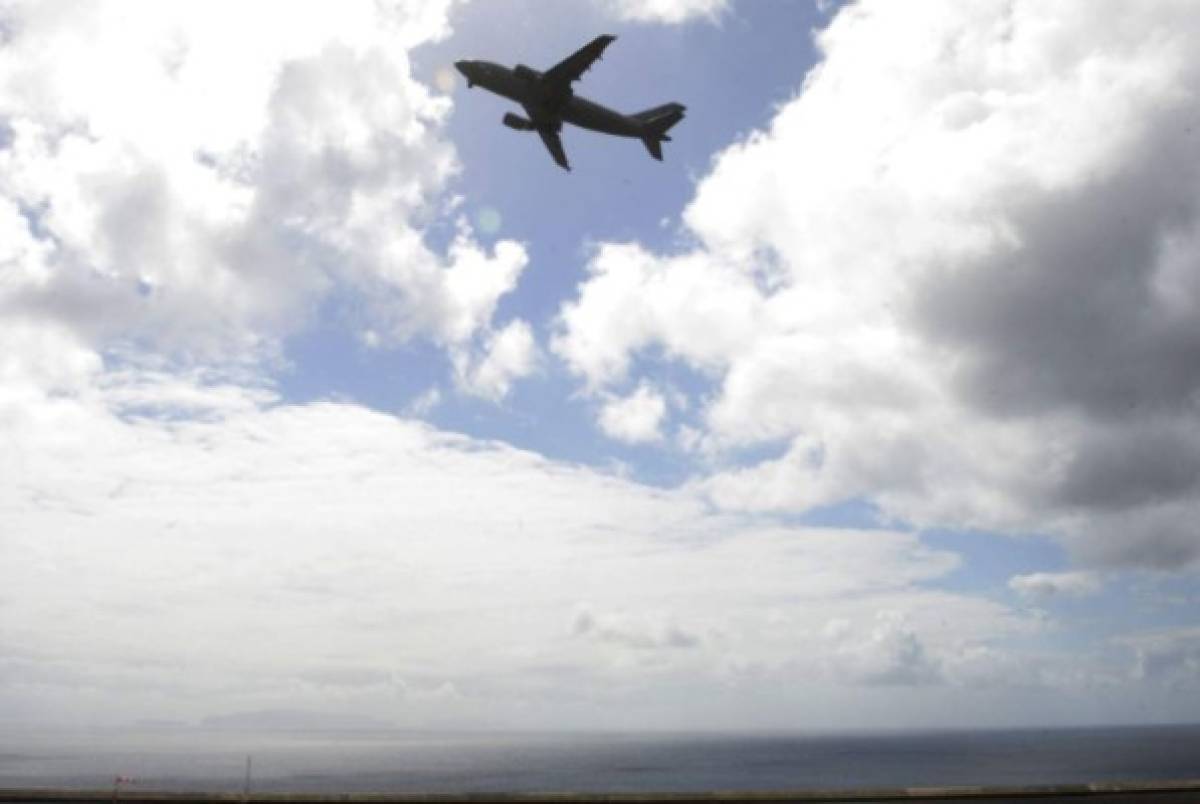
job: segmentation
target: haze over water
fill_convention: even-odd
[[[1200,726],[1168,727],[794,735],[552,734],[428,734],[394,731],[355,731],[307,733],[157,729],[108,733],[39,733],[0,742],[0,787],[108,787],[118,773],[137,779],[127,789],[238,791],[243,789],[246,755],[252,755],[252,790],[311,792],[422,791],[662,791],[882,787],[933,785],[1031,785],[1184,779],[1200,776]]]

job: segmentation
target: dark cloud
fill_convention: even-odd
[[[1081,439],[1068,463],[1061,483],[1051,490],[1055,503],[1082,509],[1126,509],[1200,496],[1200,441],[1197,437],[1195,424],[1183,421],[1175,425],[1157,422],[1144,426],[1135,421],[1126,426],[1103,429]]]
[[[1193,565],[1200,557],[1200,522],[1194,500],[1189,498],[1150,506],[1143,506],[1116,513],[1104,513],[1093,510],[1072,530],[1067,542],[1079,558],[1087,562],[1108,566],[1135,566],[1163,570],[1179,570]]]
[[[1185,130],[1186,113],[1177,111],[1144,124],[1152,133],[1109,174],[1067,191],[1017,185],[996,209],[994,225],[1011,229],[1011,243],[975,265],[953,265],[932,274],[916,296],[918,324],[941,345],[957,349],[965,365],[959,376],[962,394],[983,411],[1000,416],[1027,415],[1066,410],[1120,423],[1163,412],[1196,411],[1200,380],[1200,285],[1160,290],[1165,245],[1171,237],[1197,231],[1200,178],[1197,137]],[[1195,270],[1200,271],[1200,254],[1192,257]]]
[[[915,296],[914,317],[925,335],[957,360],[956,383],[960,399],[983,415],[1000,420],[1023,420],[1044,429],[1048,461],[1024,492],[1026,503],[1051,515],[1080,515],[1078,536],[1108,541],[1079,547],[1081,554],[1107,562],[1160,567],[1187,564],[1200,558],[1194,511],[1173,511],[1169,504],[1200,499],[1200,280],[1200,227],[1200,165],[1192,109],[1178,107],[1141,123],[1142,138],[1118,155],[1107,175],[1098,175],[1072,189],[1015,187],[996,210],[995,226],[1008,230],[1010,243],[975,264],[949,265],[931,275]]]

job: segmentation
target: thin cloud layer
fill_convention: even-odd
[[[689,365],[715,386],[699,420],[680,429],[684,442],[716,456],[753,445],[785,444],[783,457],[746,465],[732,461],[700,484],[725,509],[801,510],[851,499],[870,499],[888,516],[918,524],[1058,533],[1085,561],[1172,568],[1200,561],[1200,288],[1195,257],[1200,240],[1197,100],[1200,58],[1191,43],[1200,31],[1200,15],[1189,3],[1157,2],[1101,13],[1085,2],[928,3],[917,6],[867,2],[844,8],[817,39],[825,57],[769,126],[721,154],[683,217],[698,246],[683,254],[659,256],[631,243],[600,246],[576,301],[564,305],[554,349],[596,394],[628,381],[657,356]]]
[[[1075,571],[1056,573],[1033,573],[1015,576],[1008,581],[1009,588],[1024,598],[1037,601],[1045,601],[1058,597],[1086,597],[1098,593],[1103,585],[1101,578],[1096,573]]]
[[[1139,678],[1152,679],[1168,685],[1176,690],[1190,692],[1196,689],[1200,680],[1200,629],[1193,626],[1160,630],[1124,640],[1136,653],[1135,676]]]
[[[851,695],[859,676],[830,679],[820,657],[805,646],[835,616],[864,629],[890,611],[934,661],[1039,630],[1039,623],[998,603],[924,588],[957,566],[954,555],[924,547],[913,534],[784,528],[713,514],[694,496],[657,491],[495,443],[478,442],[352,405],[283,406],[261,392],[172,375],[131,375],[76,398],[3,401],[0,417],[12,423],[0,463],[3,476],[0,587],[0,707],[9,721],[95,722],[152,717],[196,719],[228,712],[297,709],[369,715],[412,725],[602,725],[617,716],[631,724],[736,725],[741,709],[696,704],[709,695],[762,707],[779,689],[805,680],[833,688],[831,701]],[[864,684],[887,681],[895,651],[885,634],[882,661],[855,654]],[[683,686],[695,693],[685,703],[662,693]]]
[[[676,24],[698,18],[717,19],[728,7],[728,0],[602,0],[603,4],[620,19],[630,21]]]

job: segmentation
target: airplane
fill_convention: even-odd
[[[542,73],[520,63],[511,69],[493,62],[464,60],[455,63],[456,69],[466,78],[468,89],[477,85],[520,104],[525,110],[527,118],[507,112],[502,119],[503,124],[517,131],[537,131],[554,160],[562,168],[569,171],[570,167],[560,136],[563,122],[601,133],[641,139],[653,159],[662,160],[662,142],[671,140],[666,132],[683,118],[686,107],[678,103],[669,103],[630,115],[624,115],[575,94],[572,87],[617,37],[601,35],[550,69]]]

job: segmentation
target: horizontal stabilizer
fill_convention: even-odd
[[[651,156],[657,160],[662,161],[662,151],[661,142],[671,140],[666,132],[683,118],[686,107],[678,103],[670,103],[631,115],[642,124],[643,129],[642,140]]]

